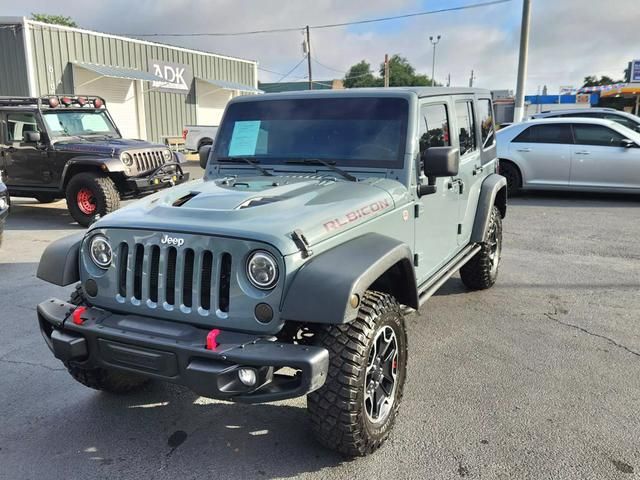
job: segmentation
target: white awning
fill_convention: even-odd
[[[73,62],[73,64],[81,68],[94,72],[101,76],[134,80],[153,81],[165,81],[162,78],[151,73],[133,69],[94,64],[90,63]]]
[[[198,78],[198,80],[202,81],[209,84],[228,90],[233,90],[242,92],[255,93],[264,93],[264,91],[248,85],[232,82],[221,80],[214,80],[210,79]]]

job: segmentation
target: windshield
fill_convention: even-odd
[[[119,137],[115,127],[104,110],[98,111],[57,110],[43,112],[43,114],[47,128],[51,136],[55,138],[60,137],[75,136],[98,135],[106,135],[112,137]]]
[[[321,159],[348,166],[364,166],[384,168],[401,168],[405,151],[408,110],[409,106],[407,100],[399,98],[364,98],[331,98],[264,100],[231,104],[228,108],[217,136],[214,154],[215,158],[249,157],[261,163],[285,163],[290,160]]]

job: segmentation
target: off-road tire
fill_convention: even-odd
[[[307,398],[307,406],[310,416],[313,430],[320,443],[349,457],[364,456],[378,449],[388,437],[396,419],[406,377],[407,339],[403,314],[396,300],[388,294],[368,290],[363,297],[357,318],[349,324],[323,326],[317,329],[314,338],[314,344],[329,349],[330,363],[326,382],[320,389],[309,394]],[[395,334],[397,342],[397,371],[395,392],[392,405],[385,419],[377,425],[370,421],[365,410],[365,383],[367,366],[372,346],[378,332],[389,325]]]
[[[72,377],[81,384],[92,389],[104,391],[117,394],[128,393],[139,389],[149,382],[147,378],[130,373],[118,371],[113,369],[99,368],[86,369],[68,362],[64,362],[65,366]],[[82,287],[79,283],[75,288],[70,297],[69,303],[80,306],[89,306],[83,291]]]
[[[481,250],[460,269],[460,275],[465,286],[471,290],[480,290],[489,288],[494,285],[497,279],[502,248],[502,218],[499,210],[496,206],[492,206],[486,241],[481,244]],[[497,241],[497,245],[493,243]]]
[[[93,172],[82,172],[73,176],[67,185],[65,193],[68,209],[72,217],[82,226],[87,227],[96,219],[118,209],[120,202],[120,195],[113,181],[108,176]],[[95,211],[89,214],[83,212],[78,203],[78,194],[81,189],[87,189],[92,193],[95,204]]]
[[[58,198],[52,195],[46,194],[39,194],[34,197],[38,202],[42,204],[46,204],[55,202]]]
[[[499,170],[500,174],[507,179],[507,192],[509,196],[515,196],[519,194],[521,190],[522,186],[522,176],[520,171],[517,166],[513,163],[509,161],[500,160]]]

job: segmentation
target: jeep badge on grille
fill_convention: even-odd
[[[175,237],[171,237],[166,234],[161,238],[160,242],[163,244],[167,245],[171,245],[179,247],[183,245],[184,245],[185,241],[183,238]]]

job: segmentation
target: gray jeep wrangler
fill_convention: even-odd
[[[125,393],[154,378],[185,385],[202,396],[248,403],[268,402],[306,395],[312,427],[321,443],[352,457],[376,451],[388,436],[396,418],[406,377],[407,351],[406,312],[417,309],[456,271],[470,290],[490,288],[497,279],[502,243],[502,221],[506,212],[506,181],[498,174],[490,92],[475,89],[387,88],[236,97],[228,106],[214,145],[204,153],[205,179],[186,183],[136,202],[100,219],[86,232],[51,243],[41,259],[37,276],[58,286],[80,282],[68,303],[54,298],[37,305],[39,324],[47,345],[77,381],[91,388]]]

